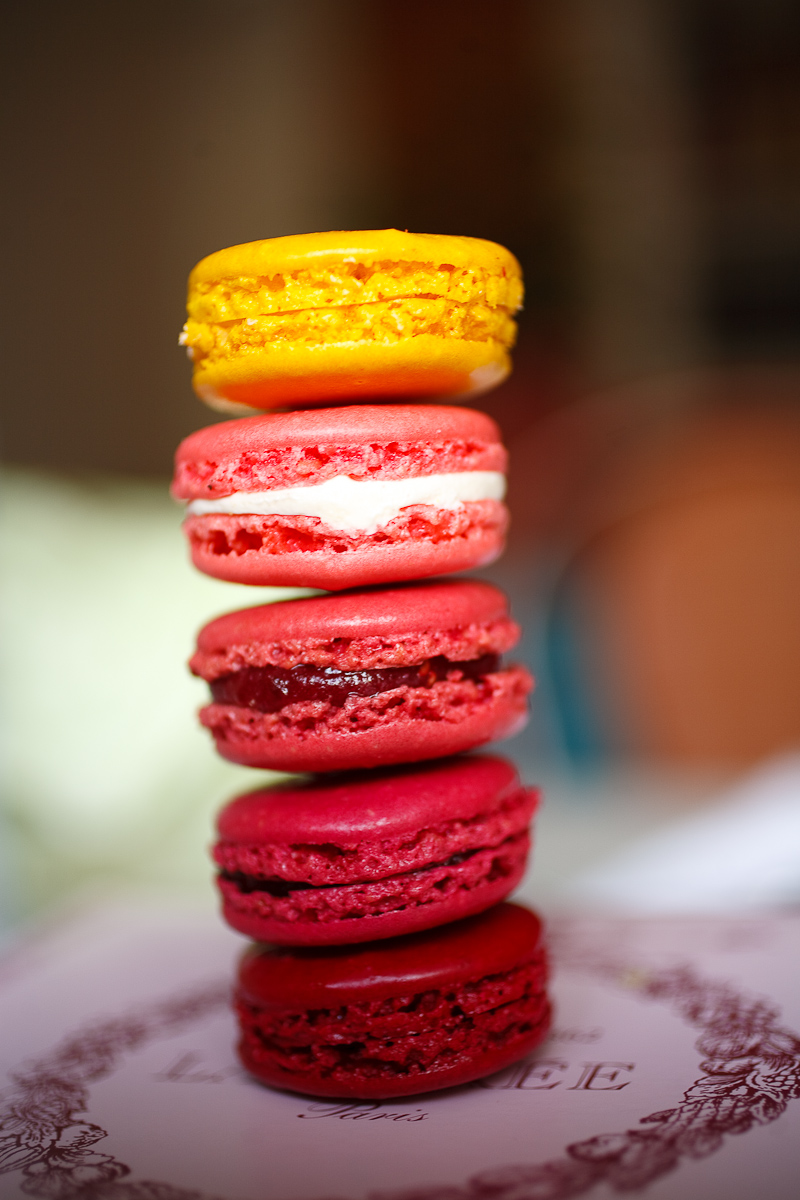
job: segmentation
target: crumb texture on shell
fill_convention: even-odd
[[[442,1089],[482,1077],[520,1058],[544,1039],[550,1023],[550,1006],[545,987],[545,971],[541,959],[492,977],[422,997],[407,995],[332,1011],[315,1012],[313,1022],[306,1013],[278,1013],[260,1008],[238,997],[235,1007],[243,1036],[239,1048],[245,1068],[272,1085],[314,1095],[380,1098]],[[336,1036],[344,1021],[353,1021],[345,1044]]]
[[[522,877],[530,845],[528,832],[522,832],[464,855],[463,861],[432,863],[423,868],[375,880],[315,888],[296,888],[277,895],[257,888],[245,891],[241,880],[223,875],[217,880],[224,901],[223,916],[232,927],[259,940],[291,944],[340,943],[346,944],[399,934],[453,920],[480,911],[508,895]]]
[[[414,295],[448,299],[463,304],[475,299],[515,313],[522,303],[521,269],[515,257],[503,246],[484,239],[446,235],[415,234],[389,229],[292,235],[241,244],[215,252],[199,262],[190,274],[188,300],[190,315],[206,320],[225,320],[253,316],[256,311],[275,312],[387,301]]]

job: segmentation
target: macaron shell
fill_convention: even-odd
[[[205,679],[224,673],[213,664],[226,659],[232,646],[241,655],[247,646],[294,646],[300,655],[304,642],[310,648],[344,642],[362,644],[366,653],[368,640],[379,639],[395,644],[405,638],[446,630],[462,631],[507,620],[507,599],[499,589],[478,579],[424,583],[400,587],[358,590],[330,597],[314,597],[262,605],[225,614],[203,626],[197,637],[198,654],[192,659],[192,668]],[[365,665],[376,662],[365,653],[360,660]],[[283,657],[263,661],[284,662]],[[297,661],[316,661],[301,656]]]
[[[197,431],[182,441],[175,455],[175,479],[171,493],[178,499],[221,497],[236,491],[258,491],[323,480],[341,473],[356,478],[395,478],[467,470],[505,470],[506,458],[498,428],[488,416],[470,409],[437,405],[384,405],[361,405],[274,414],[218,423]]]
[[[485,911],[508,897],[521,881],[524,874],[530,840],[526,837],[505,853],[487,852],[480,866],[492,873],[478,882],[469,877],[476,865],[476,858],[470,859],[461,869],[451,868],[441,872],[418,872],[406,882],[401,879],[391,880],[391,903],[398,906],[384,913],[352,915],[352,910],[345,920],[313,921],[313,896],[306,915],[290,923],[258,912],[258,892],[243,895],[223,884],[223,917],[227,924],[238,932],[257,941],[290,946],[320,946],[351,945],[400,936],[445,925]],[[371,891],[378,894],[386,889],[377,884],[370,887],[330,888],[331,892],[348,892],[348,903],[369,902]],[[449,885],[447,892],[438,892],[438,885],[445,882]],[[419,895],[419,882],[426,886],[427,895]],[[503,860],[503,870],[498,869],[498,860]],[[311,893],[305,892],[302,899],[307,900]]]
[[[346,342],[329,344],[277,343],[230,358],[196,362],[192,383],[197,396],[211,407],[227,413],[231,404],[254,410],[324,407],[340,402],[367,402],[381,397],[403,399],[458,398],[480,395],[501,383],[511,371],[511,359],[504,345],[496,340],[472,341],[421,334],[400,342]]]
[[[271,518],[223,515],[188,518],[184,524],[193,565],[204,574],[230,582],[258,586],[290,586],[316,588],[332,591],[418,579],[480,568],[496,560],[503,552],[508,518],[506,506],[496,500],[465,504],[456,510],[408,509],[377,535],[355,535],[327,529],[311,518]]]
[[[381,230],[339,230],[289,235],[252,241],[219,250],[200,260],[190,273],[189,289],[201,283],[227,279],[234,280],[247,275],[269,276],[278,271],[293,271],[309,266],[324,270],[353,261],[367,265],[386,261],[431,264],[447,263],[471,269],[481,268],[499,276],[520,276],[519,263],[505,247],[490,240],[464,236],[416,233],[389,228]]]
[[[334,1007],[437,989],[506,972],[533,959],[543,942],[542,920],[524,905],[506,902],[459,924],[441,927],[390,942],[377,942],[368,946],[340,947],[316,949],[274,949],[257,945],[247,948],[241,957],[238,978],[239,990],[247,1001],[261,1006],[298,1010]]]
[[[212,704],[200,711],[201,722],[212,731],[220,756],[242,765],[292,772],[344,770],[413,762],[457,754],[494,740],[513,736],[523,728],[527,719],[527,695],[533,683],[523,667],[513,666],[486,677],[480,686],[469,681],[436,683],[432,688],[397,689],[374,696],[353,698],[343,708],[321,713],[319,701],[292,705],[273,715],[227,705]]]
[[[254,1076],[273,1086],[319,1096],[377,1099],[417,1094],[466,1083],[506,1067],[532,1050],[547,1034],[551,1011],[546,991],[546,964],[537,917],[518,905],[500,904],[479,916],[420,934],[362,946],[310,950],[251,947],[240,964],[237,1006],[242,1033],[239,1052],[244,1065]]]
[[[543,996],[538,1007],[537,1020],[509,1045],[495,1046],[487,1039],[482,1049],[474,1051],[466,1062],[405,1076],[381,1077],[355,1076],[347,1080],[327,1078],[320,1073],[303,1075],[302,1080],[287,1079],[287,1073],[276,1066],[253,1056],[249,1039],[243,1037],[238,1044],[239,1057],[246,1070],[263,1083],[280,1090],[297,1091],[310,1096],[362,1100],[379,1100],[418,1095],[464,1085],[497,1073],[523,1058],[543,1042],[550,1030],[552,1011],[549,1001]]]
[[[217,820],[217,832],[226,844],[250,845],[256,842],[330,844],[340,847],[404,837],[453,820],[468,821],[509,801],[523,790],[517,771],[509,761],[498,756],[476,755],[443,760],[434,764],[348,776],[319,777],[258,789],[235,798],[222,809]]]

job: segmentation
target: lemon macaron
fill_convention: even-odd
[[[390,230],[302,234],[251,242],[218,251],[201,260],[189,275],[188,318],[180,339],[194,363],[193,384],[198,395],[213,407],[228,412],[307,407],[388,397],[433,398],[458,397],[485,391],[501,382],[510,371],[509,353],[516,335],[514,316],[522,302],[521,270],[513,254],[494,242],[470,237],[418,234]]]

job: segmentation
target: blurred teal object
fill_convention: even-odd
[[[555,703],[555,712],[567,761],[576,768],[594,767],[609,757],[610,749],[604,739],[597,713],[592,703],[590,686],[587,677],[584,646],[586,631],[582,624],[576,596],[570,591],[568,575],[557,586],[547,623],[546,656],[548,672]]]

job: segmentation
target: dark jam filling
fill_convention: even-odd
[[[476,680],[499,670],[500,656],[496,654],[489,654],[464,662],[452,662],[440,655],[414,666],[341,672],[331,667],[320,667],[304,664],[288,669],[273,667],[247,667],[210,683],[213,702],[250,708],[267,713],[276,712],[290,704],[305,701],[324,701],[341,708],[350,695],[365,697],[404,686],[413,688],[428,687],[449,677]]]
[[[241,893],[266,892],[274,898],[285,898],[294,891],[321,890],[342,886],[338,884],[324,884],[316,885],[303,882],[273,878],[265,879],[247,875],[241,872],[221,871],[218,877],[234,884]],[[419,868],[418,871],[459,865],[478,853],[478,848],[454,854],[442,862]],[[418,872],[408,872],[413,875]]]

